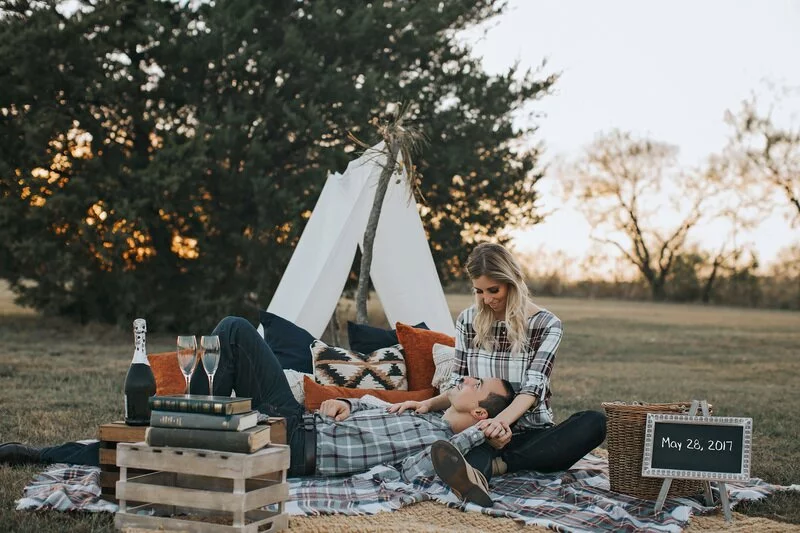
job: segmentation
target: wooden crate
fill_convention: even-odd
[[[104,499],[111,501],[116,501],[115,492],[116,483],[119,479],[119,469],[116,464],[116,452],[118,443],[131,443],[144,441],[147,426],[129,426],[120,421],[100,425],[98,432],[98,438],[100,442],[99,458],[100,466],[100,479],[101,493]],[[146,474],[151,471],[145,470],[134,471],[129,471],[129,476]]]
[[[279,531],[288,527],[288,518],[284,511],[284,504],[288,497],[287,471],[290,460],[289,446],[271,445],[252,454],[245,454],[172,447],[151,447],[143,443],[130,444],[122,443],[117,446],[117,462],[120,469],[120,479],[115,486],[120,508],[115,517],[115,525],[118,529],[133,528],[163,531],[182,531],[196,533],[250,533]],[[133,477],[128,474],[131,469],[145,469],[153,472]],[[143,502],[135,506],[130,506],[130,501]],[[272,479],[277,472],[279,480]]]
[[[148,426],[128,426],[122,420],[101,425],[98,431],[98,438],[100,442],[99,458],[100,466],[100,483],[102,496],[105,500],[116,502],[115,488],[120,476],[120,471],[117,465],[116,449],[119,443],[136,443],[145,441],[145,432]],[[270,426],[270,439],[272,444],[286,444],[286,427],[284,418],[276,417],[270,417],[267,422]],[[129,469],[128,476],[148,474],[151,470]]]

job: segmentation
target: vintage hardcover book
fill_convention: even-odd
[[[146,426],[128,426],[122,421],[102,424],[98,430],[98,439],[106,443],[127,442],[139,442],[144,440]]]
[[[252,411],[245,413],[230,415],[214,415],[199,413],[184,413],[173,411],[155,411],[151,411],[150,426],[192,429],[205,429],[229,431],[240,431],[257,425],[258,419],[258,412]]]
[[[230,415],[248,412],[251,408],[251,399],[234,397],[195,395],[166,395],[164,396],[152,396],[149,400],[151,410],[158,411],[171,411],[191,413],[203,413],[217,415]]]
[[[270,428],[266,425],[260,425],[240,431],[224,431],[201,429],[192,429],[153,427],[147,428],[145,440],[148,445],[161,447],[165,446],[213,450],[240,453],[253,453],[270,443]]]

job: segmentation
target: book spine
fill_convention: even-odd
[[[152,410],[169,411],[189,413],[201,413],[217,415],[229,415],[233,414],[234,404],[203,400],[194,398],[175,398],[151,397],[149,401]]]
[[[160,447],[164,446],[205,449],[238,453],[251,453],[250,440],[251,436],[249,432],[224,432],[211,430],[152,427],[147,428],[146,437],[147,445]]]
[[[242,415],[231,415],[221,416],[196,413],[185,413],[174,411],[152,411],[150,422],[150,426],[173,428],[206,429],[212,430],[235,431],[239,429],[241,423]]]

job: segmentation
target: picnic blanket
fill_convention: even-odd
[[[23,497],[16,502],[16,510],[31,510],[50,509],[64,511],[80,510],[95,512],[116,512],[118,508],[117,504],[101,499],[101,488],[99,484],[100,469],[96,467],[58,463],[50,466],[44,471],[36,475],[33,479],[23,490]]]
[[[290,479],[290,500],[286,506],[287,513],[297,516],[340,515],[366,515],[395,510],[413,503],[431,500],[465,511],[510,518],[522,523],[540,525],[559,532],[604,531],[651,531],[678,532],[687,527],[692,513],[712,511],[702,501],[691,498],[670,498],[659,515],[654,515],[654,502],[609,491],[607,459],[589,454],[568,471],[554,474],[523,472],[493,478],[490,488],[495,504],[491,509],[461,502],[448,488],[436,479],[424,479],[411,484],[403,482],[395,469],[385,466],[376,467],[365,473],[346,478],[304,478]],[[57,464],[37,475],[25,489],[23,498],[17,501],[17,509],[44,509],[102,511],[116,512],[117,505],[100,499],[99,469],[95,467]],[[759,499],[776,491],[789,488],[769,484],[752,478],[748,483],[727,483],[732,506],[743,500]]]

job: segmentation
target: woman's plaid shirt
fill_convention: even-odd
[[[450,382],[451,387],[463,376],[483,378],[495,377],[509,380],[517,394],[527,394],[535,396],[538,400],[537,406],[526,412],[517,422],[516,429],[540,428],[554,425],[553,416],[549,401],[551,396],[550,379],[556,353],[562,337],[562,325],[560,319],[549,311],[543,309],[527,318],[527,332],[528,342],[523,353],[512,353],[504,320],[495,322],[493,332],[496,341],[493,351],[474,347],[473,342],[476,335],[472,325],[477,310],[474,305],[460,313],[456,323],[455,363]]]

